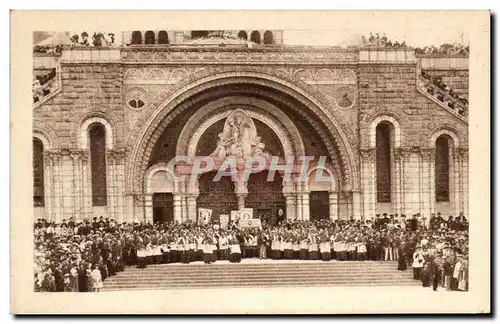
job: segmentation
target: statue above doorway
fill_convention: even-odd
[[[271,156],[265,150],[265,144],[261,142],[261,137],[257,135],[257,131],[254,123],[251,117],[242,109],[236,109],[227,118],[222,132],[218,134],[218,140],[217,147],[210,156],[218,159],[223,160],[229,157],[244,158],[252,156],[261,156],[265,158]]]

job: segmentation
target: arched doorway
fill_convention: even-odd
[[[153,223],[171,223],[174,221],[173,198],[173,193],[153,193]]]
[[[219,181],[214,181],[217,173],[216,170],[201,174],[198,179],[199,195],[196,202],[198,208],[203,208],[212,209],[212,219],[219,219],[220,214],[229,214],[233,210],[237,210],[238,206],[237,199],[234,192],[235,186],[230,176],[221,177]]]
[[[131,134],[129,141],[134,148],[128,166],[127,186],[135,192],[141,192],[141,187],[134,178],[134,174],[141,175],[146,167],[161,160],[168,160],[175,155],[181,130],[197,111],[212,101],[238,95],[248,97],[251,102],[256,98],[272,103],[292,121],[291,125],[303,120],[305,125],[300,126],[301,139],[310,138],[301,131],[306,130],[317,132],[312,143],[307,144],[306,154],[316,155],[318,148],[324,146],[326,155],[335,159],[335,166],[339,181],[339,188],[350,188],[356,190],[358,185],[345,186],[345,182],[356,181],[354,175],[357,171],[353,158],[353,153],[344,134],[345,130],[339,127],[335,118],[326,114],[327,108],[323,103],[322,99],[309,95],[307,91],[284,79],[273,75],[247,71],[218,73],[214,76],[200,75],[197,82],[202,82],[202,85],[188,85],[179,90],[179,94],[175,99],[168,97],[154,110],[149,109],[154,117],[139,121],[137,129],[141,129],[141,134]],[[296,189],[293,185],[286,185],[291,191],[285,195],[287,205],[286,214],[290,215],[309,212],[308,198],[298,197],[298,190],[303,194],[302,189]],[[294,148],[293,137],[286,127],[281,131],[276,133],[280,139],[287,138]],[[200,137],[207,129],[202,130],[196,126],[183,138]],[[207,121],[207,128],[220,119],[217,115],[207,115],[201,122]],[[203,179],[201,179],[199,192],[189,193],[190,197],[199,195],[203,196]],[[261,140],[266,145],[265,149],[272,149],[270,143],[264,135]],[[183,143],[183,152],[190,152],[190,143]],[[308,204],[304,206],[288,209],[289,204]],[[232,111],[242,106],[230,103]],[[230,196],[235,206],[237,199],[234,194]],[[138,207],[140,203],[132,201],[128,203]],[[220,134],[220,129],[214,129],[214,135]],[[267,124],[267,117],[261,120]],[[194,204],[202,199],[195,199]],[[195,144],[193,151],[197,153]],[[338,199],[343,199],[340,194]],[[213,151],[207,149],[207,153]]]
[[[175,182],[172,177],[169,177],[169,172],[166,166],[161,164],[157,164],[149,169],[146,179],[146,184],[148,192],[152,195],[151,201],[152,211],[151,209],[153,223],[171,223],[175,221],[174,212],[174,196],[176,193],[176,187]]]
[[[274,223],[278,221],[286,219],[286,205],[285,198],[283,194],[283,179],[279,173],[275,171],[273,179],[268,179],[269,171],[265,170],[258,173],[254,173],[249,175],[247,186],[248,190],[248,194],[245,200],[245,208],[253,208],[254,212],[254,217],[270,223]]]

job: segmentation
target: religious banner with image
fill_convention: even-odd
[[[253,219],[253,209],[251,208],[244,208],[240,210],[240,220],[249,220]]]
[[[238,210],[234,210],[236,211],[231,211],[231,220],[233,220],[236,224],[240,219],[240,211]]]
[[[212,209],[202,208],[198,208],[198,221],[204,224],[208,224],[211,220],[212,214]]]
[[[228,227],[229,222],[230,218],[229,219],[230,215],[228,214],[221,214],[219,219],[220,223],[220,227],[223,229],[227,229]]]

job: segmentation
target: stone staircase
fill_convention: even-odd
[[[462,103],[457,99],[451,96],[444,91],[440,89],[429,81],[419,77],[417,80],[417,91],[419,92],[461,120],[467,123],[468,121],[468,107]]]
[[[150,265],[144,269],[139,269],[135,267],[127,267],[125,271],[105,280],[102,291],[123,290],[152,290],[239,287],[294,287],[357,286],[411,286],[420,285],[421,283],[412,279],[412,270],[397,271],[397,262],[355,261],[346,261],[342,262],[302,261],[249,260],[245,259],[239,264],[232,264],[226,261],[219,261],[214,264],[208,265],[198,262],[186,264]]]

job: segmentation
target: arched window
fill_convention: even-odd
[[[106,173],[106,135],[105,127],[99,123],[94,123],[89,126],[90,150],[91,172],[92,196],[92,202],[93,206],[107,206]]]
[[[133,31],[132,34],[132,39],[131,41],[132,45],[138,45],[142,44],[142,33],[139,31]]]
[[[377,202],[384,203],[391,202],[391,135],[392,125],[387,122],[382,122],[376,126],[376,170],[377,192]]]
[[[266,31],[264,34],[264,44],[273,44],[273,33],[270,31]]]
[[[33,199],[34,207],[44,207],[44,164],[43,153],[44,149],[43,142],[37,138],[33,138]]]
[[[436,141],[435,160],[435,192],[436,202],[450,202],[450,192],[449,188],[450,184],[449,168],[450,164],[449,139],[447,135],[440,135]]]
[[[169,44],[168,33],[165,31],[163,30],[158,33],[158,44]]]
[[[246,32],[247,31],[239,31],[238,36],[238,38],[245,39],[243,40],[248,40],[248,36]]]
[[[251,34],[251,40],[252,42],[260,44],[261,43],[261,39],[260,32],[256,31],[253,31]]]
[[[152,45],[150,44],[155,44],[155,33],[152,31],[147,31],[145,34],[145,44]]]

